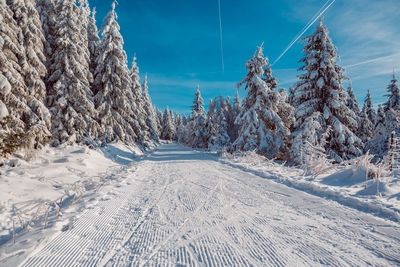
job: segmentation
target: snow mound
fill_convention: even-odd
[[[129,165],[139,157],[143,155],[143,153],[137,146],[131,145],[133,146],[128,146],[122,143],[114,143],[110,145],[109,145],[103,149],[102,150],[106,158],[111,159],[111,160],[118,164],[125,165]]]
[[[365,177],[366,171],[362,168],[353,168],[349,169],[345,169],[332,174],[322,179],[321,182],[322,184],[334,186],[351,186],[365,182]]]
[[[363,196],[375,196],[379,194],[382,196],[391,196],[396,192],[389,187],[387,182],[385,182],[379,181],[379,183],[377,187],[377,182],[376,180],[372,180],[374,181],[368,183],[367,188],[368,189],[363,189],[357,192],[356,195]],[[377,190],[377,188],[379,188],[379,193]]]

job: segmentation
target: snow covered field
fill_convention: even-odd
[[[97,166],[92,169],[115,170],[107,175],[100,176],[108,181],[104,187],[90,194],[90,190],[73,204],[66,207],[60,220],[54,213],[49,223],[49,227],[42,231],[42,225],[33,225],[29,232],[25,230],[18,234],[15,245],[10,241],[1,245],[0,265],[45,266],[84,266],[169,265],[218,266],[225,265],[284,266],[307,265],[364,266],[370,264],[378,266],[392,266],[400,264],[400,225],[396,222],[342,205],[330,198],[322,198],[269,179],[262,178],[253,171],[245,171],[233,166],[240,164],[234,160],[220,159],[215,155],[196,151],[173,143],[161,146],[155,153],[143,159],[118,165],[124,161],[102,159],[99,152],[89,151],[93,156],[98,155]],[[129,161],[128,150],[123,160]]]

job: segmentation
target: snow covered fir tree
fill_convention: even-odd
[[[301,61],[304,65],[298,70],[305,72],[298,76],[300,81],[295,84],[294,89],[294,98],[293,103],[296,109],[296,121],[293,127],[293,134],[295,141],[291,150],[291,157],[294,161],[298,158],[301,150],[303,136],[307,135],[305,124],[310,116],[317,112],[319,113],[315,118],[320,125],[315,142],[320,143],[323,135],[328,134],[325,147],[326,153],[337,162],[341,162],[348,159],[361,155],[363,150],[363,144],[360,138],[356,136],[355,132],[358,127],[357,118],[357,114],[346,105],[348,95],[341,82],[345,79],[344,71],[336,62],[337,57],[336,48],[328,35],[328,31],[321,19],[314,33],[304,39],[305,43],[303,50],[305,56]]]
[[[253,57],[246,62],[246,69],[249,71],[245,78],[236,86],[240,87],[243,83],[248,91],[247,96],[244,100],[241,110],[235,121],[240,127],[238,137],[233,144],[233,150],[255,150],[269,158],[277,158],[284,159],[289,146],[289,142],[288,138],[290,133],[289,129],[293,121],[293,109],[290,105],[286,103],[286,98],[279,92],[273,90],[277,83],[276,79],[272,79],[269,68],[268,59],[263,57],[263,46],[257,48]],[[266,72],[268,76],[264,79],[261,78]]]
[[[45,94],[45,87],[42,79],[46,72],[44,65],[43,36],[40,27],[40,19],[35,7],[35,2],[31,1],[14,1],[7,5],[5,1],[0,1],[0,24],[2,25],[0,29],[0,123],[1,127],[0,136],[0,154],[5,155],[10,153],[21,147],[39,148],[46,144],[50,138],[50,134],[49,130],[51,121],[48,109],[44,106],[43,101]]]
[[[205,129],[206,121],[206,115],[204,107],[203,99],[198,85],[197,87],[192,107],[192,112],[190,116],[187,124],[188,130],[188,144],[193,147],[198,148],[206,148],[207,141],[207,137]]]
[[[366,149],[372,153],[382,158],[387,155],[390,145],[390,137],[393,131],[398,138],[400,135],[400,98],[398,82],[396,78],[394,71],[393,73],[392,79],[387,87],[387,100],[384,104],[379,106],[377,114],[376,115],[373,109],[371,113],[375,116],[375,125],[374,130],[372,136],[366,145]],[[368,94],[366,101],[369,99]]]

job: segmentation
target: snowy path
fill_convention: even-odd
[[[292,266],[305,265],[364,266],[370,264],[380,266],[400,265],[400,225],[340,205],[270,181],[220,163],[212,156],[173,144],[163,146],[150,157],[143,161],[135,171],[130,171],[125,184],[115,188],[92,209],[82,214],[69,230],[59,233],[43,247],[34,252],[22,265],[27,266],[166,266],[170,265],[211,266]]]

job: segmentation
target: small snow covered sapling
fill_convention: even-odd
[[[392,131],[390,136],[389,143],[389,149],[388,154],[385,158],[385,161],[388,166],[390,172],[393,174],[394,169],[397,169],[398,167],[398,161],[400,158],[400,153],[398,143],[398,138],[396,138],[396,132],[394,131]]]

